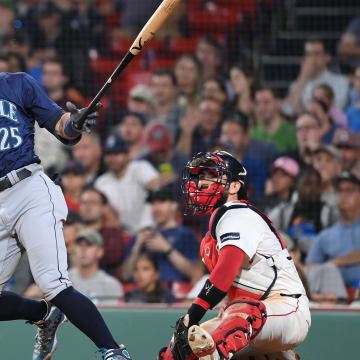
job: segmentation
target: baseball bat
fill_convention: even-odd
[[[135,40],[126,54],[108,79],[93,99],[80,119],[76,127],[81,130],[86,119],[89,114],[94,111],[95,107],[106,91],[118,77],[120,73],[124,70],[134,57],[140,53],[144,47],[153,37],[181,1],[182,0],[163,0],[162,2],[148,21],[137,36]]]

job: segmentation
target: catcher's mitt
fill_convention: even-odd
[[[175,331],[173,337],[173,343],[171,347],[171,352],[173,356],[174,360],[186,360],[192,353],[191,349],[188,342],[188,329],[189,329],[184,323],[184,317],[182,317],[177,320],[175,327]]]

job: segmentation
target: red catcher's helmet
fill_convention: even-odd
[[[239,181],[243,186],[245,182],[246,170],[238,160],[233,157],[230,153],[223,151],[217,151],[213,152],[201,152],[194,156],[187,164],[183,172],[182,185],[182,191],[185,197],[185,215],[206,214],[210,212],[216,207],[216,203],[220,200],[223,193],[229,186],[232,181]],[[202,170],[207,170],[213,173],[215,179],[210,181],[213,182],[207,189],[199,189],[199,175]],[[226,183],[223,183],[224,175],[226,175]]]

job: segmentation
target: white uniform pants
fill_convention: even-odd
[[[68,210],[60,187],[54,184],[44,173],[40,165],[33,164],[25,167],[34,173],[31,176],[17,183],[10,188],[0,192],[0,292],[4,288],[11,277],[19,261],[22,251],[27,251],[31,271],[35,281],[49,301],[59,293],[71,285],[67,271],[67,254],[62,229]]]

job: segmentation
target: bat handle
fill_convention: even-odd
[[[120,63],[111,75],[103,86],[96,95],[83,113],[77,124],[74,124],[74,127],[81,131],[87,117],[90,113],[94,112],[96,105],[100,100],[106,91],[112,84],[112,82],[116,80],[119,75],[131,61],[135,56],[129,50]]]

